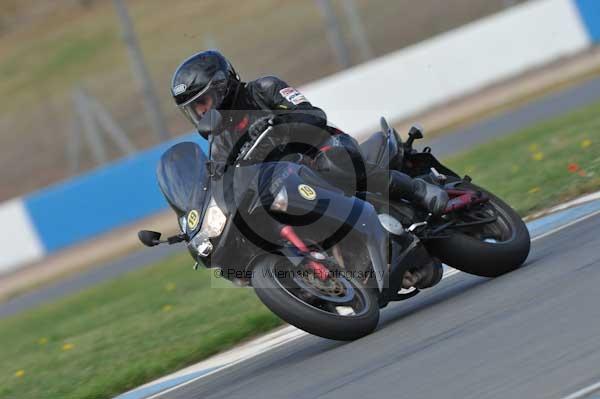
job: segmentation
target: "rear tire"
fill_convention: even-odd
[[[290,324],[310,333],[324,338],[348,341],[358,339],[374,331],[377,326],[379,318],[379,309],[377,297],[373,289],[367,288],[355,279],[348,279],[354,287],[365,298],[365,310],[358,315],[348,315],[344,316],[324,311],[312,306],[281,287],[274,273],[275,265],[287,259],[274,255],[269,255],[258,261],[254,268],[252,275],[252,284],[259,299],[275,314]]]
[[[530,249],[531,241],[528,229],[522,219],[509,205],[493,194],[471,183],[463,182],[457,186],[484,192],[488,195],[493,206],[506,220],[512,230],[510,239],[502,242],[489,243],[454,230],[449,238],[433,240],[427,244],[427,248],[449,266],[470,274],[486,277],[496,277],[519,268],[527,259]]]

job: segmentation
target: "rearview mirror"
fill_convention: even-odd
[[[160,242],[161,233],[153,231],[146,230],[142,230],[138,232],[138,237],[140,241],[141,241],[143,245],[150,247],[158,245]]]
[[[202,118],[199,123],[197,127],[198,131],[202,136],[206,138],[210,134],[215,136],[221,133],[222,117],[221,113],[214,109],[210,109]]]
[[[417,139],[421,139],[424,137],[423,133],[423,129],[421,126],[417,125],[413,125],[410,129],[408,134],[413,140]]]

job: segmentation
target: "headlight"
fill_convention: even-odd
[[[227,219],[226,215],[220,209],[212,197],[206,210],[201,228],[198,234],[207,238],[218,237],[222,232],[225,226]]]
[[[285,212],[287,211],[288,203],[288,197],[286,189],[284,185],[275,197],[273,202],[270,208],[273,211]]]

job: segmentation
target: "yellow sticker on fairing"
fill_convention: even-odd
[[[187,218],[187,222],[188,228],[189,230],[193,230],[198,226],[199,220],[199,214],[197,210],[193,210],[188,213]]]
[[[298,191],[299,193],[304,199],[309,200],[315,200],[316,198],[316,191],[310,186],[303,184],[302,184],[298,186]]]

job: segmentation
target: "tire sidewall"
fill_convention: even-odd
[[[374,290],[366,287],[354,279],[350,279],[355,287],[363,292],[366,302],[367,310],[364,314],[357,316],[344,316],[332,314],[314,308],[281,288],[273,275],[273,271],[276,264],[286,258],[275,255],[268,255],[259,260],[255,265],[252,275],[252,284],[259,299],[274,313],[288,323],[312,334],[331,339],[340,340],[353,340],[369,334],[376,328],[379,318],[379,308],[376,294]]]
[[[527,227],[521,218],[511,207],[498,197],[477,185],[467,182],[461,182],[458,186],[484,192],[489,196],[491,202],[506,215],[513,230],[513,235],[509,241],[498,243],[488,243],[459,232],[452,232],[448,238],[433,240],[427,245],[428,249],[448,265],[467,273],[485,277],[496,277],[519,268],[525,261],[530,251],[531,241]]]

